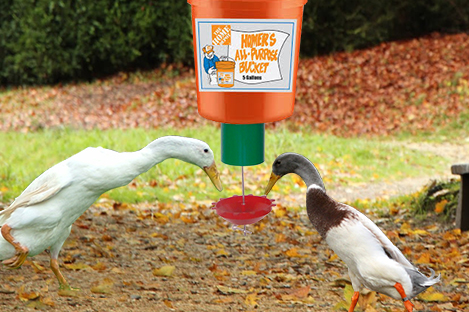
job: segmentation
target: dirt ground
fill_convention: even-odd
[[[344,287],[349,283],[346,267],[325,244],[311,225],[304,211],[294,212],[278,206],[263,220],[248,229],[254,232],[245,236],[240,231],[235,231],[207,205],[191,204],[181,213],[176,212],[178,204],[134,207],[102,200],[91,208],[77,221],[60,257],[61,269],[71,285],[81,289],[66,296],[58,296],[58,284],[49,267],[49,257],[45,252],[29,260],[18,270],[0,270],[0,311],[38,309],[64,311],[292,311],[332,311],[339,302],[344,301]],[[369,215],[404,252],[410,260],[419,262],[423,255],[429,254],[429,263],[419,264],[427,274],[425,267],[431,267],[443,274],[443,282],[432,289],[445,297],[441,301],[429,302],[419,299],[413,299],[417,311],[456,311],[469,303],[467,284],[469,274],[469,263],[467,251],[469,236],[451,230],[452,224],[433,225],[434,220],[428,220],[424,223],[408,219],[406,212],[401,215],[387,216]],[[404,311],[401,302],[369,292],[365,297],[366,311]],[[448,255],[448,247],[466,250],[458,255]],[[416,236],[413,228],[426,229]],[[159,271],[170,276],[156,276]]]

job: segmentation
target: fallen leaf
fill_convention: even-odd
[[[103,280],[97,285],[91,288],[91,292],[101,294],[107,294],[112,293],[112,289],[114,285],[114,283],[111,279],[107,278],[106,278]]]
[[[242,271],[241,274],[242,275],[248,276],[257,275],[257,272],[252,270],[244,270],[246,271]]]
[[[244,294],[248,292],[245,290],[232,288],[220,285],[217,285],[217,287],[218,291],[225,295],[236,294]]]
[[[78,290],[68,289],[59,289],[58,291],[58,295],[64,297],[79,297],[80,295],[79,291]]]
[[[245,303],[248,305],[252,306],[256,306],[257,305],[257,301],[258,299],[257,294],[248,294],[245,299]]]
[[[448,297],[441,293],[437,292],[434,292],[429,291],[422,293],[419,295],[419,299],[420,299],[427,302],[446,302],[450,300]]]
[[[168,277],[172,276],[176,268],[175,266],[163,266],[163,267],[156,269],[153,270],[153,275],[156,276],[161,276]]]
[[[174,307],[174,306],[170,300],[164,299],[163,302],[167,307],[173,309]]]
[[[444,199],[440,201],[441,202],[436,203],[434,211],[435,211],[435,213],[439,214],[443,212],[445,207],[448,202],[448,200]]]
[[[92,271],[93,270],[89,265],[79,262],[70,264],[65,263],[64,266],[64,267],[70,270],[77,271],[77,270],[81,270]]]
[[[37,292],[29,292],[25,291],[25,287],[23,284],[18,291],[18,295],[17,296],[21,301],[25,301],[34,300],[38,298],[39,298],[40,294]]]

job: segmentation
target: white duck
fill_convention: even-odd
[[[306,203],[308,217],[321,236],[340,258],[346,263],[354,292],[349,312],[353,311],[358,300],[360,290],[364,287],[389,296],[395,299],[402,299],[408,312],[412,311],[413,305],[409,300],[425,290],[432,285],[440,281],[440,276],[434,278],[434,270],[429,278],[418,271],[371,220],[357,210],[347,205],[335,201],[327,195],[321,176],[315,167],[308,159],[301,155],[293,153],[286,153],[277,157],[272,166],[272,173],[265,191],[266,196],[278,180],[283,176],[289,173],[294,173],[300,176],[307,186]]]
[[[58,255],[63,244],[69,235],[73,223],[106,191],[126,185],[139,175],[168,158],[175,158],[201,167],[207,174],[217,189],[222,190],[220,179],[214,160],[214,155],[208,144],[197,139],[175,136],[166,136],[155,140],[139,151],[133,152],[118,152],[100,147],[95,148],[89,147],[52,167],[35,179],[8,208],[0,212],[1,235],[0,240],[0,259],[4,265],[10,268],[19,268],[24,262],[27,257],[35,256],[50,247],[51,267],[59,282],[61,289],[71,290],[70,286],[59,270]]]

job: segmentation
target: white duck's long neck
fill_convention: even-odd
[[[120,170],[111,170],[108,168],[99,168],[102,170],[99,174],[110,182],[106,184],[106,188],[102,190],[103,192],[114,188],[126,185],[131,182],[134,178],[147,171],[157,164],[169,158],[176,158],[187,161],[184,156],[188,150],[187,145],[190,144],[181,137],[173,136],[166,136],[158,139],[152,142],[142,149],[135,152],[127,152],[119,153],[115,161],[112,161],[112,168],[118,167]]]
[[[139,151],[135,152],[135,154],[138,154],[139,161],[135,163],[139,168],[135,168],[140,171],[139,175],[140,174],[147,171],[154,166],[159,163],[169,158],[175,158],[180,159],[186,161],[187,147],[188,142],[183,138],[175,136],[166,136],[155,140]]]
[[[321,177],[318,171],[314,165],[308,160],[303,158],[303,159],[298,162],[298,166],[295,170],[295,173],[299,175],[303,180],[307,186],[308,187],[313,184],[317,185],[323,189],[324,191],[326,190]]]

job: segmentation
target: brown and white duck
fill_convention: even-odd
[[[345,204],[337,202],[327,195],[321,176],[311,161],[301,155],[294,153],[284,153],[276,158],[272,166],[272,171],[270,179],[265,191],[266,196],[278,180],[283,176],[289,173],[294,173],[300,176],[307,186],[306,201],[307,214],[313,225],[334,252],[346,263],[354,292],[349,312],[353,312],[357,303],[360,290],[364,287],[391,297],[398,300],[402,299],[408,312],[412,311],[413,305],[409,300],[441,280],[439,274],[436,278],[433,269],[430,278],[424,275],[406,259],[402,253],[369,218],[354,208]]]

